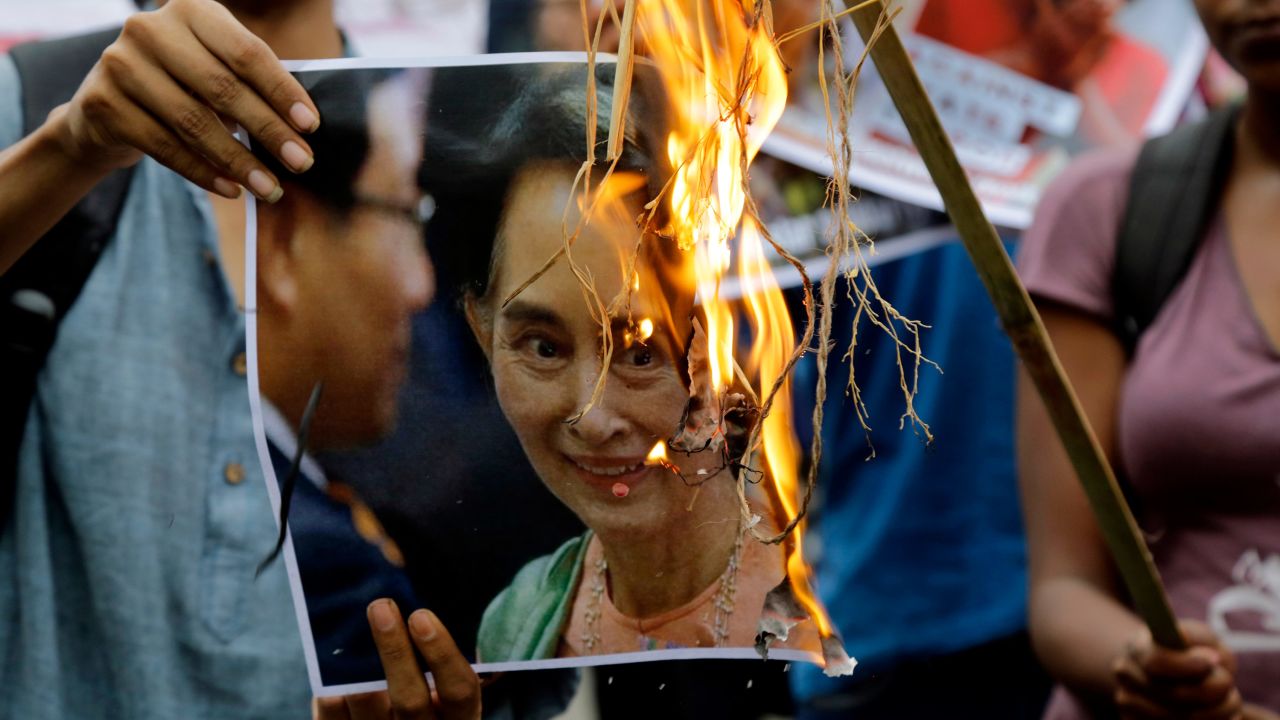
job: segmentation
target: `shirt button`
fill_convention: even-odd
[[[245,352],[240,352],[235,355],[232,361],[232,368],[234,373],[239,376],[244,377],[247,371],[247,358]]]
[[[240,463],[232,462],[226,465],[224,469],[224,478],[227,483],[231,485],[237,485],[243,481],[245,476],[245,469]]]
[[[213,266],[217,265],[218,259],[217,255],[212,250],[206,249],[202,251],[201,256],[206,265]]]

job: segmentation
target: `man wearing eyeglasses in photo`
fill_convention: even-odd
[[[160,0],[158,9],[133,16],[96,61],[74,96],[32,127],[23,119],[23,102],[44,86],[29,82],[13,55],[0,55],[0,272],[15,278],[19,258],[48,246],[48,231],[83,198],[120,172],[132,172],[75,303],[58,308],[56,329],[29,402],[22,402],[16,467],[0,467],[0,489],[13,503],[0,525],[0,718],[302,718],[312,715],[309,685],[281,562],[254,576],[275,532],[258,468],[245,383],[243,189],[282,208],[278,220],[303,223],[307,191],[292,183],[323,160],[307,139],[328,122],[277,59],[331,57],[344,53],[330,0]],[[347,187],[355,195],[343,215],[349,238],[317,234],[263,258],[275,283],[260,292],[263,311],[318,324],[315,308],[365,309],[355,326],[422,306],[430,296],[430,276],[411,209],[417,196],[383,193],[395,182],[371,172]],[[379,648],[401,656],[388,694],[336,700],[343,708],[320,707],[321,716],[477,718],[479,685],[465,660],[429,612],[385,626],[379,604],[368,613]],[[395,414],[368,394],[368,419],[338,412],[344,384],[334,381],[330,415],[317,414],[316,439],[346,442],[374,436]],[[403,295],[367,305],[328,302],[349,293],[354,272],[376,270],[377,252],[395,252]],[[399,339],[365,348],[389,386],[396,385]],[[328,257],[347,262],[325,279],[310,264],[320,239],[333,239]],[[245,127],[273,161],[269,166],[234,140],[226,126],[234,121]],[[411,641],[435,673],[439,692],[434,703],[409,648]],[[358,239],[356,228],[394,227],[395,237]],[[274,398],[286,418],[292,411],[291,396],[282,384]],[[304,377],[314,371],[301,356],[286,360]],[[17,394],[6,366],[5,404]],[[367,429],[361,438],[343,434],[359,425]]]
[[[348,449],[373,443],[394,429],[398,394],[407,370],[412,316],[426,307],[434,293],[434,272],[423,241],[420,208],[425,204],[415,179],[421,156],[422,100],[414,86],[420,73],[412,70],[376,82],[374,74],[365,71],[327,75],[316,82],[310,94],[334,98],[326,107],[326,124],[309,139],[325,150],[308,173],[284,178],[285,195],[275,204],[258,203],[258,310],[261,390],[295,428],[316,381],[324,381],[323,396],[309,433],[309,449]]]
[[[387,597],[406,612],[419,607],[398,550],[370,511],[349,489],[329,478],[309,452],[354,449],[384,438],[395,426],[399,394],[408,369],[412,317],[426,307],[434,293],[434,271],[425,249],[416,176],[421,155],[422,71],[408,71],[389,78],[382,71],[327,74],[310,87],[312,98],[326,115],[326,123],[309,138],[318,159],[308,174],[282,175],[285,193],[276,204],[259,203],[257,214],[257,311],[261,410],[276,480],[283,483],[297,457],[301,459],[290,495],[289,523],[321,673],[326,686],[363,682],[383,678],[365,610],[373,600]],[[313,412],[303,420],[316,384],[323,384]],[[400,614],[380,602],[370,613],[388,612],[400,624]],[[297,454],[300,435],[308,452]],[[259,153],[269,167],[274,161],[264,152]]]

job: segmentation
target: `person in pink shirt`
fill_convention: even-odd
[[[1188,270],[1129,354],[1116,332],[1113,280],[1118,232],[1137,150],[1101,152],[1081,159],[1047,192],[1020,251],[1019,268],[1105,451],[1127,481],[1153,555],[1190,648],[1181,652],[1158,647],[1128,604],[1089,507],[1043,409],[1024,376],[1020,385],[1018,442],[1030,558],[1030,622],[1037,653],[1060,684],[1046,713],[1049,718],[1276,718],[1280,708],[1280,491],[1280,236],[1280,9],[1278,0],[1197,0],[1196,5],[1215,47],[1248,81],[1248,93],[1234,128],[1232,161],[1215,218],[1207,227]]]

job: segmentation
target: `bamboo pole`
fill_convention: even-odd
[[[852,18],[864,40],[868,43],[882,22],[888,25],[871,46],[870,54],[944,202],[947,211],[990,296],[1008,336],[1041,397],[1078,476],[1115,563],[1139,615],[1149,627],[1156,642],[1167,648],[1182,649],[1186,647],[1149,551],[1113,473],[1059,361],[1040,318],[996,232],[985,215],[897,32],[888,20],[882,0],[877,0],[854,12]]]
[[[615,161],[622,153],[625,135],[625,121],[630,94],[634,63],[633,53],[634,47],[634,32],[637,0],[627,0],[624,7],[613,93],[606,161]]]

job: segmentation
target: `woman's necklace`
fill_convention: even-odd
[[[729,622],[734,609],[734,597],[736,593],[736,579],[740,564],[744,533],[739,532],[727,565],[719,580],[720,586],[712,600],[713,616],[712,629],[715,647],[722,647],[729,636]],[[583,644],[584,654],[595,654],[601,644],[600,627],[603,599],[607,589],[608,563],[603,556],[595,561],[587,603],[584,613],[584,626],[581,639]]]

